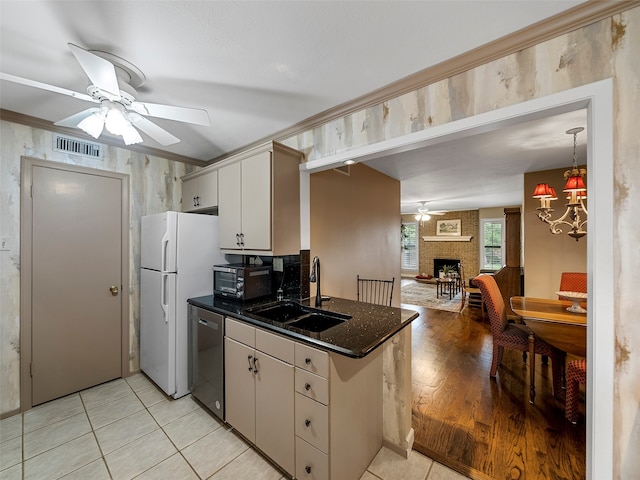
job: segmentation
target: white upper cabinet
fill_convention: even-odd
[[[182,211],[187,212],[201,212],[210,211],[218,206],[218,170],[204,169],[182,177]]]
[[[219,168],[219,200],[218,209],[220,229],[220,248],[231,253],[243,252],[249,254],[281,255],[298,254],[300,249],[300,180],[299,165],[302,158],[302,153],[274,142],[270,142],[255,149],[227,159]]]

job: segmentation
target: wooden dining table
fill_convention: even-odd
[[[530,403],[534,403],[535,393],[535,352],[534,348],[535,336],[544,340],[555,347],[567,353],[581,357],[586,357],[586,335],[587,317],[586,313],[573,313],[566,310],[573,302],[551,299],[545,299],[529,297],[515,296],[510,298],[510,304],[513,311],[522,318],[523,322],[529,327],[532,333],[529,337],[530,375]]]

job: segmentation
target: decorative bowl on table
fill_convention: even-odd
[[[564,291],[559,291],[555,293],[559,296],[563,297],[573,302],[573,304],[565,310],[574,313],[587,313],[586,309],[585,309],[580,306],[580,302],[586,301],[587,297],[587,293],[582,292]]]

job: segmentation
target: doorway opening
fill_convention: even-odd
[[[343,152],[337,155],[310,161],[301,166],[301,171],[307,174],[331,168],[348,160],[363,162],[411,149],[415,149],[514,124],[582,109],[587,109],[588,138],[587,143],[587,168],[590,173],[591,183],[589,205],[589,233],[587,237],[587,267],[589,285],[587,339],[587,370],[586,409],[587,439],[586,464],[587,478],[610,479],[613,469],[614,326],[611,320],[614,316],[613,301],[613,210],[613,83],[611,78],[579,87],[411,134],[406,136]],[[303,174],[302,185],[306,181]],[[411,372],[405,372],[410,378]]]

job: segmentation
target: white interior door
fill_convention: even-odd
[[[32,169],[31,316],[31,370],[32,406],[122,376],[122,318],[121,301],[122,275],[122,179],[59,168],[34,165]]]

